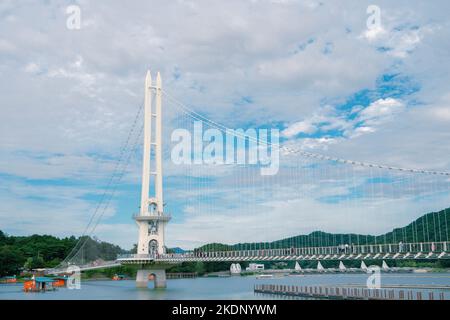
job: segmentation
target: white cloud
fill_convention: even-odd
[[[386,30],[383,27],[379,26],[377,27],[368,29],[365,31],[364,31],[363,35],[367,40],[372,41],[386,34]]]
[[[431,110],[430,109],[430,113],[438,120],[443,121],[450,121],[450,106],[446,108],[444,107],[435,108]]]
[[[11,154],[4,152],[0,152],[0,166],[3,168],[2,173],[19,177],[30,179],[44,180],[63,179],[68,179],[88,181],[104,181],[113,171],[117,164],[113,161],[86,155],[46,154],[35,154],[31,155],[26,153],[16,154]]]
[[[301,133],[305,133],[309,134],[317,132],[319,128],[325,133],[330,130],[342,130],[344,137],[330,137],[324,136],[316,138],[308,138],[300,139],[301,147],[313,149],[318,148],[323,150],[327,150],[327,146],[338,143],[346,138],[355,138],[365,134],[374,133],[380,125],[381,126],[392,120],[401,113],[405,111],[406,107],[402,101],[392,98],[380,99],[375,101],[365,108],[361,106],[354,106],[349,114],[353,115],[357,115],[353,118],[349,118],[345,115],[338,115],[338,111],[328,105],[321,108],[309,118],[299,122],[295,122],[282,131],[283,136],[287,138],[292,138]]]
[[[357,128],[352,131],[354,132],[348,133],[348,137],[349,136],[353,138],[357,137],[364,134],[371,133],[375,132],[376,130],[374,128],[366,126],[360,126],[362,127],[357,127]]]
[[[32,62],[30,63],[29,63],[25,66],[24,71],[28,73],[33,73],[31,74],[39,72],[40,68],[38,64]]]
[[[444,94],[437,98],[437,102],[432,106],[431,106],[425,110],[424,111],[424,116],[429,119],[429,121],[441,123],[450,121],[450,93],[446,93],[448,94]]]
[[[396,99],[392,98],[388,98],[384,99],[380,99],[372,103],[367,107],[360,112],[358,117],[359,121],[363,121],[367,125],[379,125],[384,123],[392,119],[396,115],[404,111],[405,107],[404,103]]]
[[[15,51],[15,46],[10,42],[4,39],[0,39],[0,52],[3,53],[11,53]]]
[[[289,138],[295,136],[300,133],[304,133],[309,134],[314,133],[317,129],[318,128],[309,122],[305,121],[301,121],[292,124],[282,131],[282,135]]]
[[[328,150],[328,146],[334,144],[338,143],[340,139],[336,138],[321,137],[319,138],[307,138],[302,141],[302,149],[318,149],[323,151],[324,150]]]

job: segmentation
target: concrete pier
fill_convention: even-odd
[[[141,288],[147,288],[148,286],[149,276],[152,275],[154,276],[154,288],[156,289],[161,288],[165,288],[167,287],[166,280],[166,273],[165,269],[141,269],[137,271],[136,282],[136,287]]]

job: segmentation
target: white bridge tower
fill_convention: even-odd
[[[149,255],[155,257],[165,253],[165,227],[171,217],[164,214],[162,170],[162,120],[161,85],[162,83],[159,71],[156,77],[156,82],[153,86],[150,71],[148,71],[146,76],[145,83],[144,118],[144,134],[143,163],[141,201],[140,212],[134,216],[139,229],[139,235],[137,251],[137,255]],[[156,101],[153,103],[153,95]]]

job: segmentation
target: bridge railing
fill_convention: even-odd
[[[447,252],[450,248],[450,242],[432,242],[404,243],[400,242],[395,244],[367,244],[363,245],[345,244],[337,246],[311,247],[296,248],[296,247],[277,249],[238,250],[230,251],[201,251],[178,254],[165,254],[160,257],[165,258],[228,258],[251,257],[262,257],[269,256],[273,257],[280,256],[319,256],[362,255],[369,256],[392,254],[404,254],[408,253],[412,254],[433,252],[434,253]]]
[[[111,261],[106,261],[100,260],[102,261],[95,261],[84,264],[79,265],[71,263],[66,263],[59,266],[55,268],[46,269],[44,272],[46,274],[60,274],[68,272],[73,272],[77,270],[78,269],[81,271],[93,269],[97,269],[106,268],[117,265],[117,262],[113,260]],[[72,267],[72,269],[69,268]]]
[[[146,254],[121,254],[117,256],[117,260],[136,259],[142,259],[149,260],[153,259],[158,258],[158,255]]]

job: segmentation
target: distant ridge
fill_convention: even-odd
[[[167,251],[169,253],[182,254],[186,252],[187,251],[179,247],[174,247],[176,248],[168,248]]]
[[[338,234],[328,233],[321,231],[315,231],[307,235],[299,235],[278,240],[271,242],[245,243],[240,243],[232,245],[228,245],[219,243],[213,243],[207,244],[196,249],[206,251],[211,250],[244,250],[252,247],[283,248],[289,248],[299,244],[303,247],[330,246],[337,246],[343,244],[372,244],[407,242],[432,242],[445,241],[450,238],[449,234],[450,230],[450,207],[440,211],[427,213],[412,222],[406,226],[400,228],[396,228],[387,233],[375,236],[373,235],[353,234]]]

